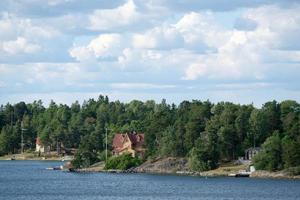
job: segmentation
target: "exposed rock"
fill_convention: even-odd
[[[102,172],[106,170],[104,170],[105,164],[106,163],[102,161],[97,163],[96,163],[87,168],[77,169],[74,171],[79,172]]]
[[[188,163],[186,158],[179,158],[169,157],[167,158],[158,158],[154,160],[149,160],[134,169],[135,172],[139,172],[144,173],[142,172],[153,173],[168,173],[185,172],[189,172],[189,170]]]
[[[285,178],[296,179],[300,179],[300,175],[295,176],[291,175],[290,175],[286,172],[284,171],[272,172],[261,170],[260,170],[253,172],[250,176],[250,177],[257,178],[273,178],[280,179]]]

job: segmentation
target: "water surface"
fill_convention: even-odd
[[[0,199],[11,200],[37,199],[50,200],[56,199],[59,200],[90,200],[99,199],[103,200],[128,199],[134,200],[141,199],[169,199],[171,200],[184,199],[215,200],[213,199],[232,200],[240,199],[267,200],[300,200],[300,181],[292,180],[254,179],[246,178],[207,178],[182,176],[164,175],[138,174],[116,174],[94,173],[74,173],[59,171],[46,170],[47,167],[58,166],[62,162],[38,161],[0,161]]]

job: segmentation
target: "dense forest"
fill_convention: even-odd
[[[300,165],[300,105],[296,101],[288,100],[279,103],[275,101],[267,102],[259,109],[251,105],[243,105],[224,102],[214,104],[209,101],[183,101],[178,105],[168,104],[163,99],[160,104],[151,100],[145,102],[134,100],[129,103],[122,103],[118,101],[110,101],[107,97],[100,95],[97,100],[91,99],[80,105],[77,101],[70,106],[56,103],[52,101],[48,107],[44,107],[41,100],[27,104],[23,102],[12,105],[8,103],[0,107],[0,155],[20,152],[21,146],[21,133],[23,128],[25,151],[34,150],[36,137],[40,137],[42,142],[50,144],[55,151],[57,141],[61,143],[67,148],[77,148],[76,160],[83,166],[88,166],[102,159],[105,146],[105,132],[107,128],[110,145],[115,132],[135,131],[145,133],[146,149],[147,147],[146,158],[174,156],[188,158],[192,169],[201,171],[216,168],[220,163],[232,161],[243,155],[246,148],[263,146],[263,151],[256,156],[255,165],[259,168],[273,171]]]

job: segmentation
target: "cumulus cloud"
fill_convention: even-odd
[[[22,37],[18,37],[17,39],[13,41],[9,41],[3,42],[2,47],[3,51],[9,54],[27,53],[33,53],[38,51],[39,49],[40,51],[40,46],[36,44],[30,43],[24,38]]]
[[[286,41],[285,37],[290,34],[291,31],[297,31],[299,26],[300,28],[297,12],[300,8],[286,9],[280,9],[275,6],[267,6],[265,7],[248,10],[244,17],[255,23],[257,27],[253,30],[224,30],[219,33],[220,28],[215,26],[210,25],[202,30],[209,33],[203,38],[200,31],[199,35],[188,32],[186,38],[195,41],[198,39],[203,39],[206,44],[216,48],[216,53],[209,54],[199,57],[195,62],[190,64],[187,69],[183,78],[187,80],[194,80],[200,77],[219,78],[233,78],[237,79],[246,78],[251,78],[259,80],[268,77],[267,71],[276,69],[270,65],[264,64],[270,62],[270,60],[276,60],[274,54],[278,56],[288,67],[288,63],[294,60],[287,56],[285,52],[278,51]],[[221,38],[219,42],[211,43],[211,38]],[[182,22],[186,16],[185,16],[180,20],[179,24],[182,24]],[[189,19],[188,23],[192,23],[194,21]],[[181,25],[180,28],[186,30],[181,27],[187,27]]]
[[[32,19],[26,18],[20,18],[13,14],[5,13],[3,13],[1,18],[0,16],[0,28],[1,30],[0,35],[0,39],[3,40],[15,39],[16,37],[21,36],[28,38],[37,39],[43,39],[52,38],[60,34],[59,31],[56,30],[51,27],[47,26],[48,25],[34,24],[32,23]]]
[[[156,27],[152,29],[147,31],[146,33],[140,34],[135,34],[133,37],[133,47],[137,48],[152,49],[171,49],[178,48],[183,46],[183,39],[181,35],[175,27],[162,25],[163,26]]]
[[[40,24],[29,18],[21,18],[14,14],[6,13],[2,13],[0,16],[0,62],[7,63],[17,62],[21,63],[30,58],[34,60],[41,60],[41,57],[51,57],[49,50],[52,50],[53,42],[50,43],[50,45],[46,43],[51,40],[56,39],[62,35],[59,31],[52,27],[44,24]],[[14,55],[17,56],[17,60],[13,58]]]
[[[167,93],[177,91],[177,96],[197,98],[199,91],[213,90],[205,99],[212,97],[217,98],[222,90],[229,91],[225,95],[240,98],[245,94],[235,95],[236,90],[243,91],[253,90],[257,87],[266,90],[273,86],[282,88],[287,96],[289,90],[298,90],[299,81],[297,76],[300,72],[300,44],[299,40],[300,30],[299,3],[293,0],[285,1],[281,0],[229,1],[198,1],[190,0],[184,1],[154,0],[145,2],[141,0],[109,1],[102,0],[89,2],[78,0],[50,0],[45,3],[34,0],[22,2],[0,1],[0,10],[0,86],[1,94],[12,92],[47,92],[82,91],[86,92],[105,91],[110,94],[114,91],[134,91],[127,96],[140,93],[144,89],[153,94],[159,90],[162,97]]]
[[[89,17],[90,22],[90,26],[89,28],[93,30],[108,30],[112,28],[125,26],[130,24],[134,22],[139,19],[139,14],[137,10],[136,6],[133,0],[128,0],[126,3],[116,8],[112,9],[103,9],[95,10]]]
[[[112,88],[117,89],[165,89],[176,88],[176,85],[165,85],[157,84],[141,83],[112,83],[111,86]]]
[[[213,15],[211,12],[206,12],[202,13],[190,12],[192,13],[185,14],[175,25],[179,32],[183,35],[187,48],[192,48],[196,49],[203,48],[207,49],[207,47],[212,48],[216,48],[223,44],[228,39],[229,35],[227,31],[222,27],[217,25]]]
[[[86,46],[76,46],[72,48],[69,52],[71,56],[75,58],[79,61],[84,61],[91,60],[97,58],[117,57],[121,50],[121,45],[122,41],[121,40],[121,36],[118,34],[103,34],[90,41],[90,43]]]
[[[185,12],[194,11],[205,10],[220,11],[224,12],[225,11],[231,11],[235,9],[242,8],[254,8],[265,5],[269,5],[274,4],[282,6],[291,6],[291,5],[299,3],[298,0],[254,0],[250,1],[240,0],[201,0],[202,1],[194,0],[184,0],[186,1],[178,0],[152,0],[153,4],[154,4],[171,8],[172,10]]]

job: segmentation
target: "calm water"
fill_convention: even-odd
[[[261,199],[278,200],[292,200],[300,199],[300,181],[286,180],[251,179],[247,178],[208,178],[162,175],[136,174],[115,174],[93,173],[74,173],[59,171],[46,170],[45,167],[58,166],[61,162],[34,161],[0,161],[0,199],[10,200],[27,199],[43,199],[48,200],[57,199],[65,200],[82,199],[86,200],[101,199],[129,199],[133,200],[138,199],[208,199],[206,200],[219,199],[229,200],[234,199],[250,199],[257,200]]]

